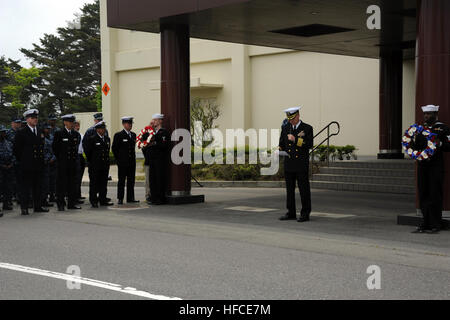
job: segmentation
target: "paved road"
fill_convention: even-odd
[[[442,232],[438,235],[412,235],[410,227],[395,225],[396,214],[414,211],[413,201],[410,196],[400,196],[314,190],[313,195],[314,212],[312,222],[300,224],[295,221],[281,222],[276,219],[283,213],[284,193],[279,189],[194,189],[195,193],[204,192],[207,203],[184,206],[163,206],[149,207],[143,204],[138,207],[91,210],[87,204],[81,212],[57,213],[54,208],[49,214],[38,214],[23,218],[17,211],[0,218],[0,299],[147,299],[125,291],[113,291],[110,284],[131,287],[149,294],[170,298],[195,299],[450,299],[450,232]],[[81,277],[108,283],[82,284],[80,290],[68,290],[66,280],[57,279],[60,275],[46,272],[66,273],[68,266],[80,266]],[[369,275],[366,271],[372,264],[381,268],[381,290],[368,290],[366,284]],[[19,270],[5,269],[6,264],[14,264]],[[37,268],[38,274],[27,271],[22,267]],[[137,193],[142,199],[142,188]],[[110,196],[116,191],[111,187]]]

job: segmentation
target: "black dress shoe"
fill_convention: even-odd
[[[96,203],[91,203],[91,207],[94,208],[99,208],[98,204]]]
[[[84,201],[82,200],[76,200],[75,203],[78,204],[84,204]]]
[[[100,206],[111,206],[115,204],[111,202],[110,202],[102,202],[101,201]]]
[[[0,218],[3,217],[3,213],[0,212]]]
[[[121,205],[123,205],[123,200],[118,200],[118,204]]]
[[[438,228],[433,228],[430,230],[429,230],[424,231],[428,234],[436,234],[440,232],[440,229]]]
[[[78,210],[83,209],[81,207],[74,205],[72,206],[68,206],[68,209],[71,210]]]
[[[107,198],[104,199],[108,202],[111,202],[112,199],[107,197]]]
[[[42,206],[45,207],[52,207],[55,205],[50,203],[46,201],[44,202],[43,202]]]
[[[297,220],[297,222],[306,222],[310,220],[309,217],[310,216],[300,216]]]
[[[410,233],[425,233],[427,229],[427,228],[424,227],[424,226],[420,226],[418,227],[413,231]]]
[[[21,209],[21,215],[29,215],[28,209]]]
[[[296,216],[294,215],[289,214],[285,214],[285,215],[279,218],[279,220],[283,221],[288,220],[295,220],[296,218]]]
[[[86,200],[86,197],[80,197],[79,200]]]
[[[129,200],[131,201],[127,201],[127,203],[138,203],[141,201],[137,200]]]
[[[48,213],[49,211],[50,210],[42,207],[39,208],[35,208],[34,211],[36,213]]]

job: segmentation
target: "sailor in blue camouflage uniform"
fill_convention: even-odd
[[[57,169],[57,161],[53,161],[55,162],[50,163],[49,170],[49,198],[48,202],[56,202],[56,191]],[[61,130],[60,128],[56,126],[57,121],[57,117],[53,114],[48,115],[48,119],[47,123],[50,127],[50,132],[49,130],[50,138],[53,143],[54,136],[57,131]]]
[[[442,226],[443,194],[443,188],[445,172],[444,162],[444,152],[450,152],[450,128],[446,125],[438,120],[438,116],[439,106],[431,105],[421,107],[424,114],[424,126],[437,135],[435,153],[429,159],[418,161],[417,172],[417,182],[420,208],[423,216],[423,222],[413,233],[429,233],[433,234],[439,232]],[[427,142],[420,134],[414,141],[415,149],[423,149]]]
[[[45,139],[44,150],[44,167],[43,171],[42,194],[42,202],[44,207],[53,207],[53,204],[49,203],[50,189],[51,179],[53,178],[51,175],[51,168],[56,162],[56,158],[53,152],[52,145],[53,141],[53,137],[50,133],[52,127],[48,124],[43,127],[43,131]]]
[[[57,117],[53,114],[51,114],[48,116],[48,120],[47,122],[50,127],[50,133],[53,137],[55,133],[61,129],[56,126],[57,121]]]
[[[11,188],[11,184],[10,182],[14,173],[13,170],[14,159],[13,150],[13,146],[10,141],[6,137],[7,131],[6,126],[0,125],[0,194],[2,198],[3,204],[3,210],[13,210],[10,204],[12,195]]]
[[[18,164],[16,160],[14,161],[13,170],[13,174],[11,180],[12,199],[17,200],[19,203],[19,188],[18,190],[19,173]],[[21,122],[22,122],[21,118],[17,117],[13,117],[11,120],[11,127],[7,132],[7,139],[12,143],[10,144],[14,145],[16,133],[21,129]]]

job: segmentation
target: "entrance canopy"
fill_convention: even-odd
[[[148,32],[159,33],[161,23],[172,22],[189,24],[190,37],[196,38],[246,44],[362,57],[379,58],[383,49],[403,50],[403,58],[415,58],[417,0],[108,0],[108,27]],[[370,5],[377,5],[381,10],[381,29],[370,30],[367,26],[367,20],[373,13],[366,13]]]

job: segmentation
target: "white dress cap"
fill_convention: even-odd
[[[284,112],[289,114],[293,114],[297,112],[301,109],[301,106],[297,107],[295,107],[289,108],[285,110],[284,111]]]
[[[152,119],[164,119],[164,115],[162,114],[156,113],[158,114],[154,114],[152,117]]]
[[[23,115],[26,119],[27,116],[34,115],[38,115],[39,113],[40,112],[36,109],[32,109],[25,111],[23,114]]]
[[[424,112],[438,112],[439,110],[439,106],[433,105],[425,105],[427,106],[422,106],[423,113]]]
[[[71,114],[67,114],[69,115],[65,115],[61,117],[62,120],[71,121],[75,121],[76,118],[75,115]]]

